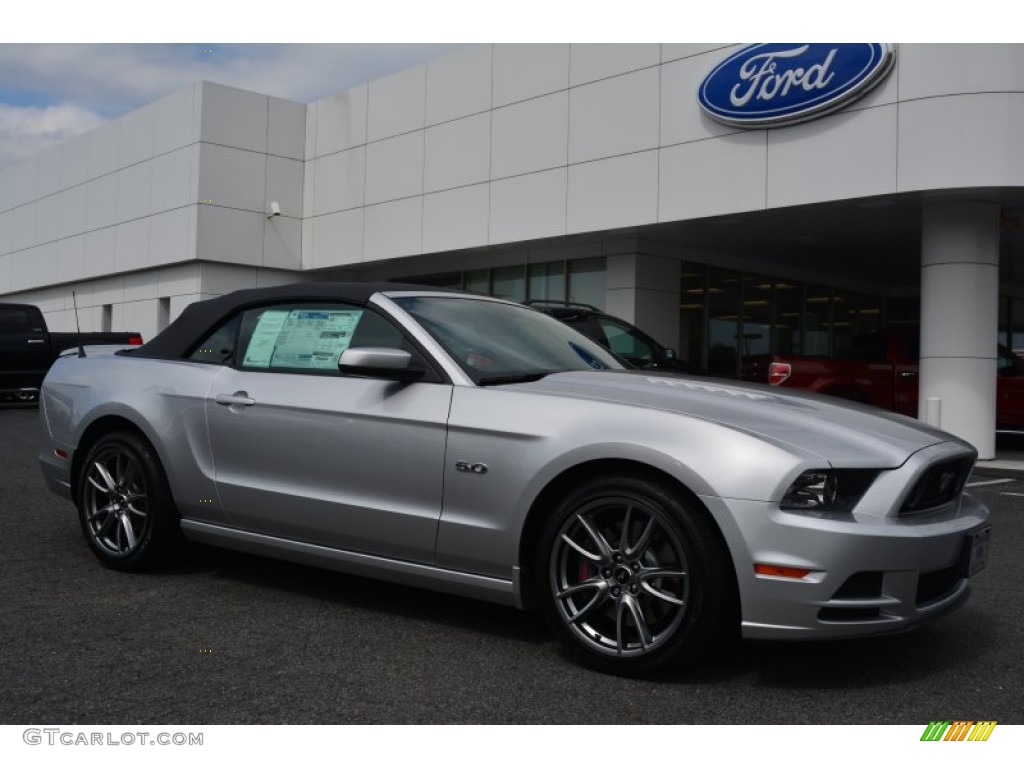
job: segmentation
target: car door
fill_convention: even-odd
[[[219,500],[234,526],[272,536],[418,562],[432,562],[442,496],[444,450],[452,387],[433,373],[414,383],[340,374],[337,367],[339,355],[350,346],[402,347],[415,352],[413,360],[429,365],[397,327],[370,308],[334,303],[270,305],[242,313],[233,365],[224,367],[211,389],[206,409]]]

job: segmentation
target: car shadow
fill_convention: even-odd
[[[645,680],[652,684],[677,687],[715,685],[741,679],[758,687],[789,689],[862,689],[921,680],[939,671],[968,666],[974,658],[982,656],[997,642],[997,624],[987,613],[968,605],[946,618],[907,634],[820,642],[741,641],[727,644],[696,665],[661,671]],[[472,599],[211,547],[193,547],[189,560],[172,570],[178,574],[201,573],[213,578],[337,604],[455,628],[459,630],[537,646],[547,645],[569,665],[578,662],[572,653],[561,647],[540,614]]]
[[[708,662],[690,670],[685,668],[661,677],[666,684],[692,684],[719,683],[739,678],[764,688],[849,690],[883,687],[925,679],[939,671],[970,667],[974,659],[984,656],[997,642],[998,629],[995,621],[986,612],[966,606],[953,614],[934,623],[903,634],[843,640],[796,642],[747,640],[740,643],[727,654],[713,655]]]
[[[475,599],[273,559],[218,548],[192,545],[187,559],[167,573],[201,573],[211,577],[273,590],[290,592],[298,596],[445,625],[471,632],[478,632],[521,642],[544,643],[555,640],[538,614]]]

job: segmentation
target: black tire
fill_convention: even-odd
[[[166,562],[178,553],[182,539],[178,517],[162,466],[151,445],[139,435],[128,431],[118,431],[105,434],[92,445],[80,467],[76,487],[76,499],[82,531],[89,546],[105,566],[122,571],[144,571]]]
[[[534,574],[541,609],[556,634],[584,664],[610,673],[630,676],[645,675],[669,666],[685,666],[700,659],[715,640],[731,640],[738,635],[738,596],[731,558],[707,515],[670,483],[642,476],[614,475],[590,480],[564,498],[543,527]]]

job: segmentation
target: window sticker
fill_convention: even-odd
[[[308,368],[321,370],[337,368],[341,353],[350,346],[353,333],[362,315],[362,310],[293,310],[289,315],[278,338],[271,362],[271,367]]]
[[[363,314],[363,310],[334,310],[296,309],[267,311],[260,316],[248,347],[243,365],[247,367],[274,368],[291,368],[321,370],[336,370],[342,353],[351,345],[353,334]]]
[[[262,313],[248,345],[243,363],[244,367],[269,367],[276,343],[281,330],[290,313],[286,310],[273,310]]]

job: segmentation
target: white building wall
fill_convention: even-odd
[[[198,118],[198,85],[172,95],[66,143],[26,163],[0,171],[0,293],[10,300],[39,303],[54,330],[74,329],[71,290],[76,292],[83,330],[100,330],[103,305],[112,305],[113,328],[126,328],[124,321],[138,323],[134,328],[155,334],[155,307],[151,323],[147,311],[160,293],[162,282],[181,278],[180,271],[153,268],[195,258]]]
[[[981,201],[933,202],[927,203],[923,211],[921,293],[921,336],[919,417],[970,442],[978,449],[980,459],[994,459],[997,404],[997,367],[993,331],[996,327],[999,289],[1000,207],[998,203]],[[966,294],[972,301],[962,301]]]
[[[200,83],[201,99],[197,196],[197,247],[195,258],[203,262],[232,263],[277,269],[300,269],[303,204],[306,106],[277,98],[209,83]],[[272,201],[279,204],[282,215],[267,219]]]
[[[892,74],[870,94],[833,116],[782,129],[745,131],[719,124],[703,116],[696,103],[697,86],[710,70],[739,45],[478,45],[309,106],[305,150],[307,169],[303,267],[347,266],[444,249],[478,247],[561,235],[920,190],[1021,185],[1024,181],[1024,154],[1016,137],[1024,120],[1024,45],[902,45]]]
[[[40,303],[53,329],[72,330],[71,291],[76,291],[83,330],[100,330],[103,306],[110,305],[114,329],[138,330],[150,338],[185,305],[180,297],[217,293],[203,283],[209,274],[200,262],[248,264],[254,282],[279,270],[298,270],[300,265],[306,105],[208,83],[198,83],[64,144],[28,162],[0,172],[0,294],[7,300]],[[279,203],[282,215],[267,219],[271,201]],[[161,316],[159,299],[170,301],[170,314]]]
[[[186,263],[125,275],[115,275],[63,285],[37,288],[17,294],[11,300],[35,304],[44,312],[50,329],[56,331],[75,331],[75,315],[73,307],[77,301],[78,317],[82,331],[102,331],[102,310],[105,305],[112,306],[112,329],[140,331],[147,340],[157,333],[157,300],[162,297],[170,298],[173,318],[176,314],[174,307],[181,304],[178,298],[198,293],[200,286],[200,266],[195,263]]]
[[[1018,138],[1024,119],[1024,45],[902,45],[893,72],[878,88],[840,113],[805,124],[773,130],[742,131],[713,122],[700,113],[695,96],[700,80],[738,45],[602,45],[479,45],[307,105],[201,82],[0,174],[0,295],[18,299],[44,294],[56,314],[66,310],[46,285],[81,286],[87,309],[215,292],[198,270],[199,284],[171,295],[160,293],[161,270],[171,264],[234,264],[256,276],[329,268],[360,268],[391,259],[665,222],[904,192],[1019,185],[1024,181],[1024,154]],[[144,303],[114,316],[140,319],[153,307]],[[281,216],[266,218],[272,201],[281,205]]]

